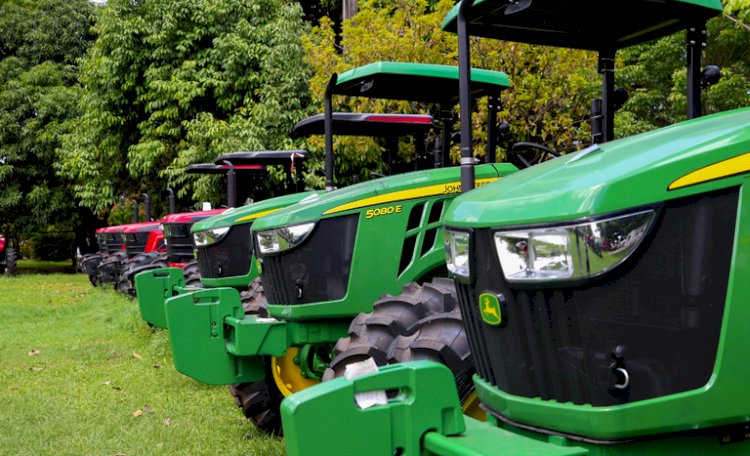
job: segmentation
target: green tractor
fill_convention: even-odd
[[[291,171],[287,177],[286,185],[277,191],[298,191],[293,193],[237,207],[234,199],[230,198],[231,208],[220,211],[215,211],[208,216],[198,219],[190,218],[190,213],[167,216],[164,220],[166,227],[165,233],[170,251],[170,267],[166,267],[136,272],[133,279],[142,318],[153,327],[166,328],[167,324],[164,313],[164,301],[169,298],[205,285],[211,286],[226,273],[232,276],[223,285],[245,289],[253,278],[251,264],[245,253],[247,249],[243,244],[244,238],[250,239],[249,226],[246,233],[241,228],[230,231],[228,227],[212,225],[210,229],[200,228],[197,245],[191,230],[205,221],[214,219],[251,221],[256,217],[294,203],[305,197],[310,192],[302,192],[302,174],[303,164],[308,155],[305,150],[275,151],[242,152],[220,155],[213,165],[200,165],[208,170],[215,170],[254,167],[264,169],[268,166],[281,165],[297,171],[295,180],[291,178]],[[222,252],[231,252],[240,260],[220,262],[226,258],[222,258],[213,270],[200,267],[204,262],[199,254],[203,247],[219,245]],[[228,194],[236,195],[234,179],[229,178]],[[187,271],[186,265],[191,265],[195,272]],[[251,177],[262,178],[254,172]],[[248,264],[240,264],[245,258]]]
[[[195,225],[192,229],[190,247],[196,258],[201,285],[205,287],[232,287],[240,291],[242,300],[247,311],[256,309],[257,303],[250,302],[263,291],[257,280],[259,273],[254,254],[254,245],[250,231],[252,224],[257,218],[296,203],[316,193],[311,191],[303,192],[302,170],[301,166],[307,155],[307,151],[300,150],[289,151],[240,152],[222,155],[216,159],[217,163],[229,160],[239,166],[261,165],[265,166],[284,165],[290,182],[292,171],[296,170],[296,193],[264,200],[213,217]],[[416,146],[424,143],[424,136],[432,127],[432,117],[428,115],[380,114],[357,113],[334,113],[331,120],[334,134],[338,136],[366,136],[384,138],[386,145],[384,156],[386,163],[397,163],[396,155],[399,137],[412,137]],[[150,325],[167,328],[164,303],[167,298],[189,291],[187,279],[183,272],[173,269],[163,269],[140,275],[136,282],[145,291],[138,296],[142,316]],[[306,137],[324,133],[324,115],[315,115],[302,120],[292,129],[292,137]],[[417,156],[425,154],[420,147],[416,147]],[[258,308],[260,312],[265,315],[265,308]],[[287,185],[286,189],[292,189],[295,185]]]
[[[442,321],[446,338],[450,337],[448,362],[460,382],[466,405],[470,407],[472,366],[451,280],[447,280],[442,242],[443,213],[460,190],[459,167],[441,167],[448,150],[452,128],[450,116],[446,114],[435,162],[419,161],[411,165],[422,170],[362,183],[305,198],[297,204],[259,218],[253,224],[255,248],[264,293],[257,292],[244,304],[238,291],[226,287],[204,290],[168,299],[165,307],[175,365],[180,372],[206,383],[229,385],[245,416],[266,432],[279,433],[281,425],[279,407],[283,398],[326,379],[344,375],[346,366],[372,356],[380,364],[400,361],[399,342],[413,335],[420,325],[432,318]],[[326,115],[331,122],[333,94],[409,100],[442,105],[441,112],[448,113],[457,100],[458,68],[439,65],[381,62],[351,70],[331,79],[326,92]],[[506,74],[485,70],[472,71],[474,96],[497,97],[509,84]],[[514,165],[489,163],[475,167],[479,184],[486,184],[518,171]],[[327,189],[334,189],[331,127],[326,127]],[[494,162],[494,138],[489,143],[488,162]],[[490,110],[490,125],[496,124],[495,110]],[[474,168],[474,158],[465,160]]]
[[[747,311],[742,308],[750,292],[744,280],[750,273],[750,203],[745,188],[750,170],[750,109],[746,108],[700,118],[701,50],[706,43],[704,21],[722,11],[719,0],[624,1],[490,1],[462,2],[445,23],[459,31],[462,105],[469,104],[469,34],[600,51],[603,82],[601,139],[612,140],[613,51],[687,28],[689,121],[613,142],[606,141],[524,171],[455,199],[445,217],[447,263],[457,282],[458,296],[477,372],[473,381],[487,419],[485,423],[463,416],[451,373],[441,365],[423,361],[384,367],[376,374],[333,381],[288,397],[282,405],[287,452],[291,456],[310,454],[489,455],[640,455],[645,454],[750,455],[750,396],[744,390],[750,370],[741,349],[750,343]],[[365,409],[367,396],[380,395],[379,404]]]

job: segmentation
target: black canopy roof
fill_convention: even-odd
[[[185,173],[198,174],[224,174],[229,170],[229,166],[224,164],[193,164],[185,168]],[[262,171],[265,166],[258,164],[235,165],[235,171]]]
[[[659,38],[700,23],[722,12],[720,0],[531,0],[528,8],[522,9],[512,5],[526,4],[526,0],[475,0],[467,16],[471,35],[535,44],[593,50],[614,50]],[[443,29],[455,32],[459,3],[451,11],[443,22]],[[520,10],[509,14],[515,8]]]
[[[309,153],[305,150],[283,150],[279,151],[258,151],[236,152],[221,155],[216,159],[215,163],[220,164],[226,168],[226,165],[222,165],[223,161],[228,161],[235,165],[235,169],[241,169],[237,166],[248,165],[257,165],[261,166],[280,165],[285,165],[290,163],[294,154],[294,161],[303,161],[307,159]]]
[[[381,137],[406,136],[427,132],[433,125],[433,117],[428,115],[391,114],[355,113],[334,112],[333,117],[333,134],[341,136],[358,136]],[[318,114],[302,120],[295,125],[292,131],[292,137],[302,137],[325,134],[324,123],[325,114]]]

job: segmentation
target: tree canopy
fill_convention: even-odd
[[[77,101],[80,96],[80,87],[77,83],[77,59],[83,56],[92,39],[89,29],[93,21],[93,6],[85,0],[6,0],[0,4],[0,190],[0,232],[7,231],[15,235],[33,230],[46,229],[47,225],[59,223],[61,229],[70,230],[78,217],[86,217],[78,212],[75,199],[71,199],[69,183],[56,175],[53,166],[61,140],[79,114]]]
[[[513,87],[504,93],[498,119],[510,122],[512,140],[541,142],[564,150],[573,150],[585,144],[589,137],[588,110],[597,86],[595,56],[587,52],[478,39],[472,39],[472,62],[474,67],[504,71],[509,75]],[[331,74],[380,60],[457,65],[457,36],[441,30],[441,22],[455,2],[448,0],[361,0],[358,12],[351,20],[344,23],[340,40],[336,37],[331,21],[323,21],[305,37],[306,59],[315,71],[310,82],[317,109],[322,109],[324,89]],[[361,139],[337,139],[336,172],[339,177],[357,174],[366,179],[369,168],[378,167],[381,149]],[[339,109],[356,111],[425,112],[431,107],[400,102],[350,99],[336,102]],[[483,157],[486,138],[486,100],[479,104],[478,115],[474,116],[475,153]],[[506,142],[501,142],[498,157],[503,159]],[[408,159],[409,149],[403,146],[404,157]],[[452,157],[457,160],[457,146]],[[313,144],[321,147],[322,139]]]
[[[685,55],[686,51],[686,34],[682,31],[654,42],[625,49],[618,53],[619,62],[615,83],[627,89],[630,96],[629,100],[618,113],[615,125],[617,138],[651,130],[685,120],[687,116]],[[750,20],[750,0],[727,0],[724,14],[707,22],[708,44],[703,57],[703,65],[716,65],[720,67],[722,75],[719,83],[702,89],[702,110],[704,115],[750,105],[750,28],[745,21]]]
[[[83,63],[81,79],[85,89],[81,99],[82,116],[75,131],[67,137],[61,152],[60,171],[75,181],[75,191],[84,204],[99,210],[105,210],[117,201],[119,195],[131,195],[149,191],[156,193],[169,185],[176,186],[179,196],[209,199],[218,192],[217,179],[206,175],[198,180],[181,172],[188,164],[212,161],[218,154],[240,150],[274,149],[292,145],[287,136],[293,124],[304,116],[308,100],[308,74],[299,37],[306,29],[299,4],[282,0],[156,0],[147,1],[111,0],[100,11],[95,28],[97,39]]]
[[[163,188],[173,185],[184,204],[197,198],[224,204],[224,183],[221,177],[184,175],[185,165],[213,160],[219,153],[295,147],[288,134],[296,121],[323,108],[323,92],[331,74],[380,60],[457,64],[457,37],[439,28],[454,0],[360,0],[356,16],[343,22],[318,17],[325,11],[340,13],[337,1],[249,0],[111,0],[97,7],[85,0],[5,0],[0,6],[0,231],[28,231],[51,225],[70,227],[93,216],[82,205],[106,219],[113,207],[149,191],[156,206],[164,205]],[[499,160],[513,141],[533,141],[567,152],[589,144],[591,99],[599,96],[600,77],[596,72],[596,55],[589,52],[472,38],[472,66],[504,71],[510,76],[512,88],[504,92],[498,120],[510,122],[510,131],[499,140]],[[684,32],[660,40],[618,51],[616,85],[625,88],[631,97],[617,114],[617,138],[683,121],[686,117]],[[750,105],[750,0],[724,0],[725,14],[708,22],[709,41],[703,63],[721,66],[722,80],[702,90],[704,114]],[[370,178],[372,171],[383,172],[381,143],[370,140],[337,138],[335,162],[338,185]],[[437,108],[413,103],[338,97],[334,102],[338,110],[388,112],[429,112],[437,116]],[[305,145],[314,153],[305,178],[309,187],[323,187],[323,138],[313,138]],[[474,117],[475,154],[482,158],[486,139],[486,102],[479,102]],[[414,145],[402,140],[401,157],[410,161]],[[282,173],[275,170],[271,177],[280,182]]]

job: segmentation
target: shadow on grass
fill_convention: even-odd
[[[71,274],[76,273],[75,267],[72,264],[71,260],[61,261],[48,261],[23,259],[18,261],[16,269],[16,275],[37,274],[52,274],[56,273]]]

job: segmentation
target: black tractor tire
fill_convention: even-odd
[[[92,285],[96,286],[98,282],[98,267],[102,260],[109,255],[106,253],[97,252],[97,253],[88,254],[84,255],[78,259],[78,264],[77,266],[80,271],[87,275]]]
[[[261,431],[267,434],[282,436],[280,408],[281,402],[284,397],[277,387],[272,375],[270,357],[265,358],[265,379],[257,382],[245,383],[228,385],[230,392],[234,398],[237,406],[241,408],[244,416],[249,420]],[[267,305],[263,288],[260,278],[256,278],[250,284],[247,291],[241,293],[244,311],[246,315],[268,316]]]
[[[284,396],[275,384],[271,370],[270,357],[265,357],[265,379],[257,382],[228,385],[238,407],[242,409],[244,416],[254,424],[257,429],[267,434],[279,436],[283,436],[280,407]]]
[[[5,251],[5,262],[4,269],[3,273],[7,276],[13,276],[16,274],[17,266],[17,254],[16,250],[8,247]]]
[[[404,286],[401,294],[396,296],[386,295],[374,303],[372,312],[358,314],[352,322],[349,329],[349,337],[341,339],[334,346],[334,358],[323,376],[323,382],[343,376],[347,365],[372,358],[378,366],[389,364],[389,349],[399,336],[408,336],[415,333],[420,321],[432,315],[449,312],[457,308],[455,285],[451,279],[437,278],[422,285],[411,283]]]
[[[135,274],[141,272],[148,270],[168,267],[167,259],[165,254],[157,252],[145,252],[136,255],[125,264],[119,277],[117,285],[117,290],[127,295],[132,298],[135,298],[136,292],[135,293],[134,278]]]
[[[410,336],[399,336],[391,346],[388,356],[390,364],[420,360],[428,360],[440,363],[448,367],[454,375],[460,399],[463,404],[475,389],[471,378],[475,372],[467,335],[462,322],[460,311],[457,307],[452,311],[429,316],[419,321],[416,326],[416,332]]]
[[[187,264],[183,269],[183,274],[185,278],[185,282],[186,286],[202,287],[201,280],[200,282],[201,275],[198,267],[197,262],[193,261]]]
[[[116,290],[118,280],[121,272],[127,260],[126,252],[122,251],[118,251],[111,254],[107,257],[103,259],[98,268],[97,279],[98,284],[104,286],[110,283]]]
[[[260,277],[258,277],[249,284],[248,289],[244,291],[240,294],[244,312],[247,315],[255,314],[261,317],[268,317],[267,303],[262,283]]]

